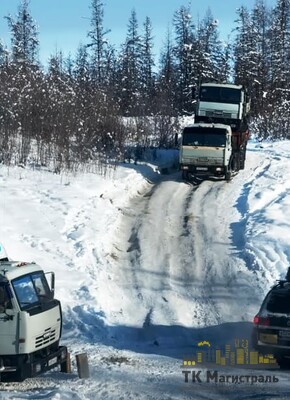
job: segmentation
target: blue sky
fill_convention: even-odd
[[[30,10],[39,27],[40,51],[40,58],[43,63],[57,50],[62,50],[66,56],[70,53],[74,56],[76,50],[80,43],[87,43],[87,33],[90,28],[90,8],[91,0],[30,0]],[[104,29],[112,29],[108,37],[110,42],[118,47],[125,40],[128,22],[132,9],[135,9],[139,25],[140,32],[145,18],[150,17],[152,23],[155,49],[153,50],[158,56],[160,48],[165,40],[167,30],[172,28],[172,19],[175,11],[183,5],[187,5],[189,1],[175,0],[103,0],[104,6]],[[214,17],[219,21],[219,29],[222,37],[226,37],[232,30],[236,16],[236,9],[243,4],[251,10],[256,0],[209,0],[205,1],[191,0],[191,14],[195,22],[204,16],[209,7]],[[20,0],[0,0],[0,37],[6,44],[10,46],[10,37],[8,32],[7,21],[3,18],[9,14],[15,17]],[[271,6],[275,4],[276,0],[267,0],[266,5]]]

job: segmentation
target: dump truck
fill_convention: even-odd
[[[242,132],[233,132],[230,126],[218,123],[214,124],[207,123],[197,123],[184,127],[182,134],[179,155],[179,164],[184,180],[190,180],[195,177],[200,176],[207,176],[224,177],[228,182],[231,178],[233,173],[243,169],[245,165],[246,149],[247,142],[249,135],[248,131]]]
[[[249,134],[248,121],[250,109],[250,99],[243,85],[239,85],[215,83],[202,83],[199,88],[194,119],[194,124],[185,127],[182,133],[179,160],[180,169],[182,170],[183,178],[187,180],[200,175],[224,177],[228,181],[231,179],[232,175],[245,167],[246,151],[247,142],[249,138]]]
[[[248,119],[250,111],[250,98],[244,86],[240,85],[216,83],[202,83],[199,88],[195,111],[195,115],[194,119],[196,123],[220,123],[231,126],[232,132],[245,132],[248,128]]]
[[[54,299],[55,283],[54,272],[45,273],[39,265],[33,262],[22,262],[10,260],[0,244],[0,382],[20,382],[27,378],[33,377],[51,369],[58,367],[63,372],[68,372],[68,352],[66,346],[60,346],[60,342],[62,327],[62,314],[60,301]]]

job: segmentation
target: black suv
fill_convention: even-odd
[[[271,289],[266,296],[257,315],[254,318],[254,326],[252,336],[253,347],[261,353],[264,354],[273,354],[281,368],[290,368],[290,267],[286,276],[286,280],[282,280]]]

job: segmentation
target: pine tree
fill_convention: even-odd
[[[93,80],[97,86],[102,86],[104,83],[105,75],[105,52],[108,42],[106,36],[109,30],[104,31],[103,24],[104,12],[104,8],[103,4],[101,0],[92,0],[91,7],[92,12],[91,25],[92,29],[89,31],[88,35],[91,41],[87,46],[92,48],[92,74]]]
[[[18,8],[18,12],[15,18],[10,15],[6,17],[11,35],[11,51],[9,55],[4,53],[5,61],[3,65],[4,71],[7,77],[6,86],[6,103],[5,108],[10,113],[10,118],[5,119],[5,129],[9,126],[9,130],[14,137],[17,148],[14,152],[18,162],[25,162],[29,153],[31,140],[38,133],[37,122],[38,118],[37,113],[37,108],[38,86],[41,81],[41,74],[38,61],[38,49],[39,45],[37,27],[30,13],[28,0],[22,0]]]
[[[160,65],[156,87],[156,93],[154,105],[154,135],[157,141],[156,146],[160,147],[174,146],[175,132],[179,129],[178,120],[178,106],[176,94],[178,91],[178,72],[176,64],[175,53],[169,29],[167,30],[166,41],[161,51]]]
[[[132,10],[129,21],[127,35],[125,43],[123,44],[120,59],[121,66],[120,77],[122,83],[121,104],[121,108],[124,114],[131,115],[139,115],[140,111],[141,81],[141,63],[142,59],[141,54],[142,54],[141,39],[138,30],[138,25],[137,16],[135,10]]]
[[[0,39],[0,66],[7,65],[9,60],[9,52],[8,50],[2,41]]]
[[[197,40],[199,43],[198,49],[200,53],[198,56],[199,63],[201,64],[199,68],[202,67],[201,74],[198,78],[202,81],[222,81],[224,77],[221,76],[221,69],[220,69],[223,59],[225,62],[225,56],[222,44],[219,38],[218,25],[218,21],[214,19],[212,13],[209,8],[205,16],[199,25],[197,32]],[[223,67],[223,72],[225,69]]]
[[[254,101],[252,103],[252,114],[256,115],[264,109],[266,105],[265,100],[268,91],[269,73],[269,56],[270,52],[269,37],[269,15],[263,0],[257,0],[252,13],[242,7],[238,12],[239,16],[238,22],[239,24],[235,47],[235,82],[244,84],[248,89]]]
[[[216,61],[216,79],[220,82],[230,82],[232,78],[232,46],[230,41],[229,39],[225,42],[221,43],[221,48],[220,52]]]
[[[153,47],[152,28],[150,17],[146,17],[144,24],[144,33],[141,39],[141,83],[142,101],[144,109],[144,113],[148,115],[150,111],[152,103],[152,99],[154,98],[154,77],[153,72],[154,64],[154,60],[152,52]]]
[[[290,39],[289,35],[290,25],[290,0],[278,0],[276,6],[273,11],[272,24],[270,30],[272,51],[271,70],[271,76],[270,78],[272,86],[272,91],[275,92],[273,100],[278,101],[279,98],[285,98],[282,93],[289,88],[289,71]]]
[[[173,23],[175,30],[175,46],[174,50],[179,79],[177,85],[179,89],[176,94],[178,107],[181,113],[192,111],[192,88],[194,80],[193,71],[193,60],[194,30],[194,26],[193,24],[189,6],[183,6],[174,13]]]
[[[250,13],[246,7],[243,6],[237,11],[238,15],[238,19],[236,22],[238,23],[238,27],[236,28],[237,34],[235,42],[234,54],[235,60],[234,72],[235,76],[235,82],[242,84],[249,88],[252,83],[251,69],[252,65],[252,58],[254,53],[252,29],[252,22]]]
[[[251,73],[252,81],[248,88],[251,92],[251,95],[254,100],[252,106],[252,111],[253,115],[264,114],[264,112],[268,112],[268,106],[267,95],[269,91],[270,67],[270,60],[269,56],[270,52],[269,31],[269,26],[270,16],[265,4],[264,0],[257,0],[252,13],[252,30],[253,37],[252,41],[253,45],[253,51],[251,61]]]
[[[290,68],[289,64],[290,56],[290,0],[278,0],[272,14],[272,24],[270,28],[271,48],[270,82],[271,88],[269,99],[271,101],[274,112],[273,119],[277,121],[276,129],[280,135],[286,136],[290,128],[290,85],[289,81],[290,77]]]
[[[90,80],[90,72],[89,57],[87,49],[87,46],[84,45],[80,45],[77,50],[76,58],[75,58],[73,70],[73,74],[74,78],[79,86],[87,86]]]
[[[175,54],[171,36],[168,29],[166,38],[166,42],[161,50],[161,56],[159,72],[158,81],[158,101],[156,107],[157,110],[161,109],[165,109],[166,114],[170,115],[175,115],[178,106],[177,101],[176,95],[178,83],[178,78],[177,80],[178,73],[177,66],[175,60]],[[162,98],[162,101],[159,99]]]
[[[6,17],[11,34],[12,52],[12,57],[13,61],[19,63],[23,63],[32,65],[38,63],[38,56],[39,44],[37,27],[35,21],[33,20],[28,7],[29,5],[29,0],[22,0],[18,10],[17,18],[15,19],[10,15]]]

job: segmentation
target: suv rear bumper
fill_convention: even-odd
[[[277,343],[272,343],[261,340],[261,336],[259,335],[263,334],[267,335],[268,331],[272,331],[269,329],[265,329],[265,327],[261,327],[260,326],[253,328],[252,335],[252,347],[260,353],[265,355],[266,354],[272,354],[277,357],[280,356],[290,356],[290,344],[284,343],[279,343],[278,340],[278,335],[272,333],[273,336],[277,336]]]

